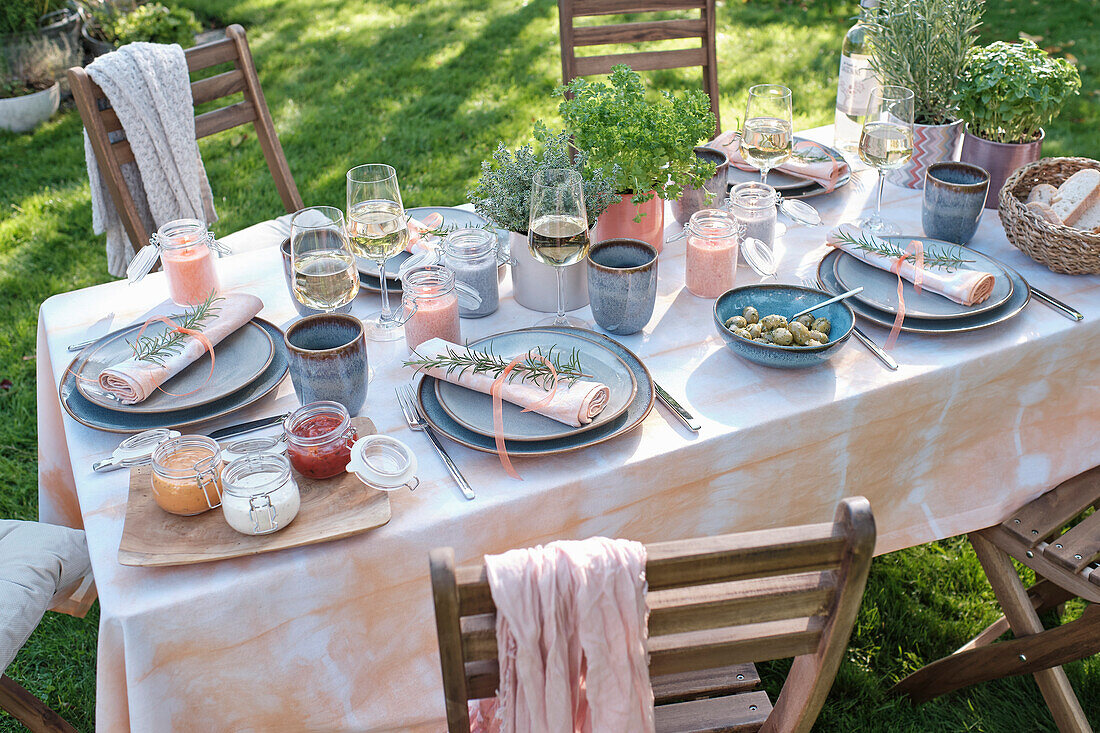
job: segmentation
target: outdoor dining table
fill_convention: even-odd
[[[454,546],[459,564],[477,561],[483,554],[560,539],[605,535],[649,542],[829,520],[842,496],[865,495],[878,525],[877,553],[885,553],[992,525],[1055,484],[1100,462],[1100,277],[1056,275],[1009,245],[994,210],[987,210],[972,244],[1086,315],[1079,324],[1034,301],[1016,318],[981,331],[939,336],[903,333],[892,352],[901,368],[890,372],[853,338],[828,364],[796,372],[757,367],[729,353],[715,329],[711,300],[694,297],[684,287],[685,242],[669,243],[660,258],[657,309],[642,333],[618,339],[642,359],[656,380],[698,417],[702,429],[694,435],[658,406],[636,431],[584,450],[536,459],[514,459],[523,481],[507,478],[496,456],[445,443],[478,496],[464,499],[423,435],[408,430],[393,389],[412,380],[404,342],[368,343],[374,375],[364,409],[380,431],[410,444],[419,454],[420,489],[391,494],[392,518],[387,525],[346,539],[238,559],[157,569],[122,566],[117,558],[128,493],[127,471],[95,475],[90,467],[122,437],[83,426],[64,414],[56,387],[72,358],[66,346],[129,324],[151,312],[170,313],[162,273],[134,285],[116,282],[51,297],[41,307],[37,355],[41,519],[86,529],[100,604],[96,720],[102,731],[442,730],[444,711],[428,572],[428,551],[436,546]],[[873,205],[874,170],[862,170],[833,194],[810,199],[825,219],[821,226],[787,225],[776,247],[781,282],[814,276],[828,230]],[[262,297],[262,317],[284,327],[296,319],[276,249],[224,258],[217,264],[223,285]],[[529,326],[545,316],[516,305],[506,278],[497,314],[461,323],[465,339]],[[887,185],[883,210],[909,233],[920,234],[921,191]],[[297,402],[289,378],[273,394],[238,413],[200,427],[200,432],[293,409]],[[359,296],[354,312],[362,316],[378,305],[376,295]],[[869,336],[883,344],[888,330],[860,323]],[[741,267],[737,284],[759,282],[750,269]],[[831,142],[831,128],[818,128],[809,137]],[[666,233],[680,231],[669,213]]]

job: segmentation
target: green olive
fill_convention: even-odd
[[[828,335],[822,332],[815,330],[811,330],[809,333],[809,339],[815,340],[821,343],[826,343],[829,339]]]
[[[747,320],[742,316],[732,316],[727,322],[727,326],[732,328],[739,329],[744,329],[748,324]]]
[[[773,332],[772,340],[774,344],[782,346],[788,346],[792,344],[793,338],[791,331],[786,328],[781,327],[774,330]]]
[[[747,330],[751,337],[751,338],[756,339],[760,337],[763,332],[762,326],[758,323],[752,323],[747,326]]]
[[[786,317],[772,314],[762,318],[760,322],[764,330],[769,331],[779,328],[786,328],[787,324]]]
[[[759,319],[759,313],[757,309],[751,306],[746,306],[742,312],[742,316],[748,324],[758,323]]]
[[[804,326],[809,330],[811,328],[814,321],[814,317],[809,314],[805,314],[796,318],[796,322]]]
[[[828,319],[822,318],[818,318],[811,324],[811,330],[820,332],[828,336],[831,332],[831,323]]]
[[[809,334],[810,332],[807,326],[800,321],[796,321],[789,324],[788,329],[793,335],[795,344],[803,346],[810,337]]]
[[[748,339],[752,338],[747,330],[742,328],[736,328],[731,330],[734,334],[742,338]]]
[[[822,342],[813,339],[809,339],[804,345],[808,347],[812,347],[821,346]]]

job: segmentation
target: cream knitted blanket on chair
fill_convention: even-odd
[[[168,221],[183,218],[195,218],[211,223],[217,220],[210,189],[196,140],[193,103],[185,55],[178,44],[156,44],[137,42],[99,57],[85,68],[88,74],[103,90],[117,115],[136,161],[121,165],[123,175],[145,227],[152,232]],[[91,189],[94,234],[105,233],[109,274],[122,278],[133,253],[121,219],[99,170],[88,136],[85,131],[84,144]],[[116,131],[111,138],[111,143],[122,137]]]

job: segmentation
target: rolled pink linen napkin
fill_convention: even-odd
[[[548,404],[540,405],[546,398],[548,393],[542,386],[520,380],[520,375],[510,376],[503,384],[501,396],[504,400],[574,427],[588,424],[606,407],[610,394],[609,387],[599,382],[579,380],[570,384],[559,382],[554,398]],[[420,368],[425,374],[487,395],[491,394],[491,388],[498,375],[480,374],[469,371],[448,373],[445,368]],[[415,351],[415,355],[424,358],[432,358],[446,355],[449,350],[459,353],[466,353],[475,351],[439,338],[435,338],[421,344]]]
[[[99,377],[99,384],[102,389],[118,398],[124,404],[134,404],[144,401],[161,385],[183,370],[206,352],[206,345],[193,336],[184,335],[181,348],[176,353],[168,355],[161,364],[132,357],[103,371]],[[213,306],[218,310],[197,329],[215,346],[258,314],[263,307],[262,301],[255,296],[243,293],[230,293],[220,297]],[[173,322],[177,322],[179,317],[169,317]]]
[[[581,541],[562,541],[485,557],[489,585],[497,613],[496,627],[500,681],[497,697],[470,703],[471,731],[478,733],[642,733],[654,731],[653,694],[648,675],[646,641],[646,548],[635,541],[597,537]]]
[[[432,211],[423,221],[408,216],[408,241],[405,250],[411,253],[432,248],[439,245],[440,238],[433,234],[425,234],[441,227],[444,220],[441,214]]]
[[[837,160],[807,161],[797,157],[793,157],[773,170],[815,181],[829,191],[834,189],[839,178],[848,172],[848,166],[842,157]],[[727,131],[717,136],[708,146],[725,153],[733,166],[745,171],[754,171],[758,169],[744,160],[739,150],[740,136],[738,131]],[[795,142],[794,150],[800,153],[811,153],[816,149],[828,159],[829,155],[822,146],[807,140]]]
[[[996,276],[991,273],[957,268],[951,271],[938,267],[924,267],[921,274],[921,286],[964,306],[979,304],[989,298],[996,284]],[[877,243],[883,243],[878,238],[849,224],[842,224],[828,234],[827,244],[842,250],[874,267],[893,273],[896,259],[869,252],[842,240],[840,236],[845,235],[858,239],[865,238]],[[914,282],[917,274],[915,264],[904,260],[896,273],[909,282]]]

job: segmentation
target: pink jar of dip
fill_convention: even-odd
[[[453,343],[461,343],[461,335],[458,296],[455,290],[455,274],[444,266],[430,266],[412,270],[403,276],[403,309],[410,314],[405,324],[405,336],[409,348],[414,349],[427,340],[438,337]]]
[[[702,209],[692,215],[687,226],[689,231],[686,248],[686,284],[689,291],[696,296],[706,298],[716,298],[734,286],[739,252],[738,223],[728,213],[714,209]]]

